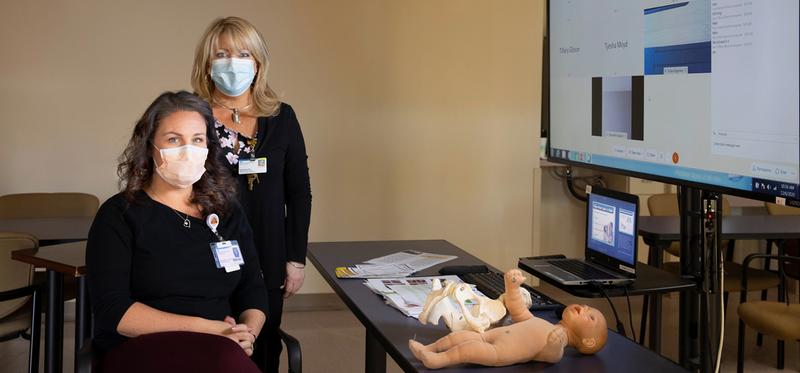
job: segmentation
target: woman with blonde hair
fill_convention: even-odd
[[[215,126],[226,163],[238,182],[238,196],[252,227],[268,296],[267,322],[258,338],[253,359],[264,372],[277,372],[282,348],[279,333],[283,300],[297,292],[303,283],[311,207],[311,195],[305,143],[298,120],[291,106],[280,101],[267,82],[269,55],[263,38],[253,25],[239,17],[228,17],[215,20],[208,28],[197,46],[192,74],[192,84],[194,92],[211,104],[216,121]]]

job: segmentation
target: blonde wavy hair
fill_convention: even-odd
[[[196,48],[194,64],[191,79],[191,83],[195,93],[205,100],[211,103],[211,96],[215,87],[210,75],[210,63],[217,48],[219,38],[223,35],[229,35],[236,48],[247,50],[251,53],[256,62],[257,73],[251,88],[251,92],[255,114],[259,116],[270,116],[277,115],[280,107],[280,102],[276,94],[269,86],[267,80],[267,73],[269,65],[269,55],[265,41],[260,34],[250,22],[238,17],[218,18],[208,27]]]

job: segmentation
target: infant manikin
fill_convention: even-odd
[[[525,279],[519,270],[513,269],[505,274],[505,292],[503,300],[513,323],[483,332],[472,330],[463,330],[455,331],[429,345],[424,345],[413,340],[409,340],[409,346],[413,354],[429,369],[436,369],[463,363],[471,363],[489,366],[502,366],[531,361],[539,361],[553,363],[560,361],[565,347],[570,346],[585,354],[592,354],[602,349],[607,341],[607,329],[605,317],[596,309],[583,305],[570,305],[564,310],[561,321],[555,325],[530,313],[519,289]],[[465,319],[469,320],[475,313],[465,312]],[[483,326],[484,322],[479,320],[478,325]],[[426,313],[426,318],[433,317]],[[444,290],[433,298],[444,293]]]

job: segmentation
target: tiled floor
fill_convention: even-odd
[[[358,372],[363,371],[364,357],[364,329],[356,318],[345,308],[338,310],[295,312],[287,312],[284,316],[283,328],[300,340],[302,345],[304,371],[313,373]],[[763,347],[757,347],[755,343],[755,333],[750,330],[747,335],[746,348],[747,361],[745,366],[748,372],[782,372],[775,368],[776,348],[775,338],[766,337]],[[663,343],[663,354],[672,359],[677,359],[677,308],[678,300],[676,296],[664,298]],[[27,341],[18,339],[11,341],[0,343],[0,372],[24,372],[26,368]],[[726,323],[726,332],[721,372],[736,372],[736,349],[737,319],[732,312]],[[609,307],[605,301],[572,298],[560,291],[543,285],[543,291],[566,303],[575,302],[585,302],[602,310],[609,319],[613,317]],[[786,342],[786,371],[800,371],[800,355],[797,342]],[[65,372],[72,372],[73,324],[69,321],[65,327]],[[627,326],[627,306],[622,298],[615,300],[615,304]],[[633,301],[634,324],[638,327],[641,298],[635,297]],[[388,357],[387,364],[389,372],[401,372],[400,368]],[[729,308],[733,310],[738,303],[738,297],[732,296]]]

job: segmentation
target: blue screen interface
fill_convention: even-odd
[[[636,219],[637,213],[635,204],[610,197],[591,193],[588,200],[589,207],[588,211],[587,242],[588,248],[634,266],[634,250],[636,242]]]

